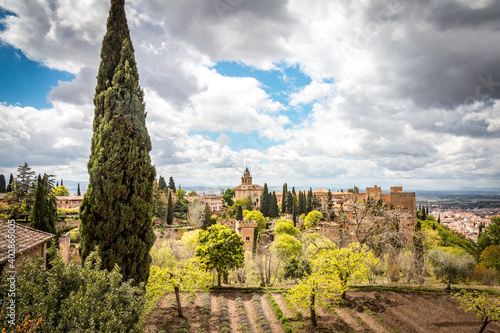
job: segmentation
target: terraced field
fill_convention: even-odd
[[[289,308],[282,294],[277,292],[270,293],[242,292],[235,290],[215,291],[209,293],[199,293],[193,300],[183,296],[182,303],[185,318],[178,318],[175,306],[175,299],[171,293],[161,298],[147,320],[146,332],[157,333],[181,332],[186,333],[213,333],[246,332],[250,333],[331,332],[363,332],[386,333],[404,332],[417,333],[438,332],[466,333],[478,331],[482,323],[471,313],[465,313],[457,308],[457,304],[449,295],[437,293],[418,293],[387,291],[347,291],[348,302],[337,308],[318,308],[318,328],[313,328],[310,324],[309,312],[305,309]],[[496,322],[489,324],[485,332],[500,332],[500,324]]]

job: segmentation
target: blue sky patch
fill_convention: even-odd
[[[20,51],[15,49],[9,45],[5,44],[0,46],[0,77],[6,78],[0,81],[0,102],[6,102],[11,105],[30,106],[39,109],[52,107],[52,104],[46,99],[53,86],[58,86],[58,80],[67,81],[74,79],[74,75],[67,72],[52,70],[36,62],[29,59]]]

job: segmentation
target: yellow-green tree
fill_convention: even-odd
[[[308,213],[304,220],[304,225],[305,229],[307,229],[314,228],[318,226],[319,222],[323,217],[323,216],[319,211],[315,210]]]
[[[316,310],[316,306],[325,306],[333,302],[338,302],[341,296],[345,291],[336,269],[330,264],[330,258],[336,250],[326,249],[319,252],[315,258],[311,262],[311,273],[304,278],[300,283],[289,290],[286,297],[288,302],[298,307],[309,308],[311,316],[311,323],[315,328],[317,325]]]
[[[52,189],[52,195],[57,196],[68,196],[70,195],[69,190],[63,185],[59,185],[61,186],[56,186],[56,187]]]
[[[210,273],[203,269],[199,261],[194,258],[190,258],[184,261],[178,261],[173,268],[155,266],[151,266],[149,280],[146,289],[148,299],[152,301],[146,305],[151,307],[158,298],[162,296],[168,291],[175,291],[177,309],[179,317],[183,317],[180,293],[180,291],[194,294],[198,291],[208,291],[212,281]]]
[[[459,307],[465,311],[473,311],[482,322],[482,325],[479,331],[479,333],[483,332],[488,324],[493,321],[498,321],[500,318],[500,299],[496,297],[488,296],[484,292],[480,293],[476,291],[470,292],[463,290],[458,293],[454,294],[452,297],[459,302]]]
[[[274,229],[274,233],[276,237],[276,235],[280,235],[287,234],[293,236],[300,234],[300,230],[294,226],[292,221],[285,219],[279,219],[276,223]]]

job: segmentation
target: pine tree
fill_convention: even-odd
[[[9,180],[9,184],[7,186],[6,192],[13,192],[14,188],[14,178],[12,173],[11,172]]]
[[[55,224],[57,211],[55,199],[53,195],[51,195],[48,186],[48,176],[44,173],[43,179],[39,174],[36,186],[34,204],[30,216],[30,227],[39,230],[51,233],[55,233],[56,231]]]
[[[155,238],[152,227],[153,187],[155,172],[150,159],[151,142],[145,124],[146,116],[143,92],[138,83],[139,79],[124,8],[124,0],[112,0],[107,23],[107,32],[103,39],[100,64],[94,101],[95,105],[91,154],[88,165],[90,183],[80,208],[81,225],[80,232],[82,238],[79,249],[83,261],[98,245],[103,267],[111,271],[117,263],[125,280],[134,279],[135,284],[148,281],[151,258],[149,253]]]
[[[6,191],[6,185],[7,185],[6,183],[5,176],[2,174],[0,174],[0,193],[5,193]]]
[[[285,183],[283,184],[282,197],[282,204],[281,211],[283,214],[286,213],[286,198],[288,190],[287,189],[287,183]]]
[[[168,225],[172,225],[173,223],[174,204],[173,203],[172,193],[170,190],[169,192],[167,206],[167,220],[166,220]]]
[[[267,183],[265,183],[263,189],[262,196],[261,194],[261,199],[260,210],[264,217],[268,217],[270,216],[269,212],[270,208],[270,198],[269,196]]]
[[[80,185],[78,182],[77,191],[77,196],[81,196]]]
[[[169,182],[168,187],[174,192],[176,192],[176,186],[174,180],[172,176],[169,177]],[[179,188],[181,188],[180,186],[179,184]]]

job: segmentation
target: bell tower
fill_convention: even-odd
[[[252,177],[249,170],[248,171],[248,167],[246,167],[244,171],[243,176],[241,178],[241,184],[244,185],[252,185]]]

